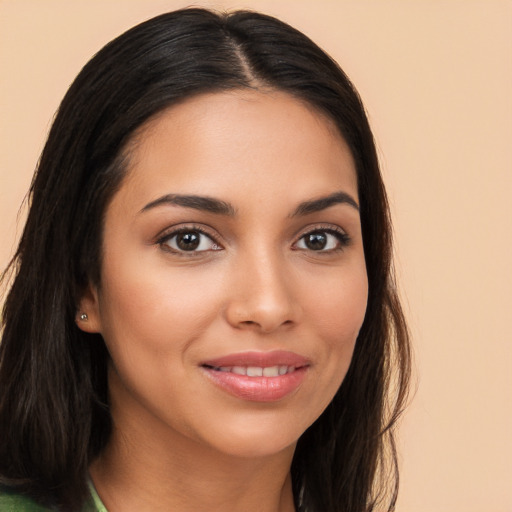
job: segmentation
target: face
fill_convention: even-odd
[[[182,445],[190,443],[235,456],[262,456],[289,449],[329,404],[346,374],[365,312],[367,296],[367,281],[358,205],[356,173],[350,151],[332,123],[310,107],[282,92],[235,91],[197,96],[162,113],[140,131],[133,142],[127,175],[105,214],[101,287],[90,289],[80,304],[90,319],[79,324],[85,330],[102,334],[112,358],[109,380],[114,422],[118,429],[133,429],[149,435],[157,429],[161,439]]]

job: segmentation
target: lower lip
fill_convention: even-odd
[[[216,384],[225,391],[234,396],[244,400],[262,402],[274,402],[282,399],[290,395],[296,391],[301,384],[305,377],[308,367],[304,366],[284,375],[273,377],[250,377],[229,372],[224,372],[205,367],[202,368],[213,381]]]

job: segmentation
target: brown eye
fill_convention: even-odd
[[[186,251],[191,251],[195,250],[199,247],[200,243],[200,235],[197,233],[192,232],[188,233],[183,233],[176,235],[176,244],[179,249]]]
[[[302,236],[295,246],[299,249],[320,252],[325,252],[334,251],[338,249],[341,249],[349,243],[349,237],[344,233],[332,230],[314,230]]]
[[[220,250],[221,248],[210,236],[198,230],[191,229],[189,230],[181,230],[170,234],[158,242],[164,249],[179,253],[188,252],[200,252]]]
[[[320,232],[310,233],[304,237],[304,243],[307,248],[311,250],[322,250],[326,248],[327,242],[327,234]]]

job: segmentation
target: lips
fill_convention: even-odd
[[[268,377],[275,377],[289,373],[290,373],[296,369],[294,366],[278,365],[280,366],[276,366],[266,367],[246,366],[220,367],[215,367],[212,369],[219,371],[225,372],[229,372],[240,375],[246,375],[250,377],[259,377],[263,376]]]
[[[251,401],[268,402],[278,401],[294,393],[298,388],[304,379],[310,366],[310,361],[304,357],[289,351],[274,351],[270,352],[249,352],[233,354],[203,362],[201,367],[208,377],[221,389],[238,398]]]

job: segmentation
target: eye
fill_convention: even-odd
[[[349,243],[349,237],[345,233],[334,230],[318,229],[305,234],[299,240],[295,247],[299,249],[320,252],[326,252],[340,250]]]
[[[192,253],[196,252],[214,251],[222,249],[211,237],[202,231],[196,228],[192,229],[186,228],[188,229],[181,229],[168,234],[161,238],[158,242],[164,249],[173,252],[181,253],[186,252]]]

